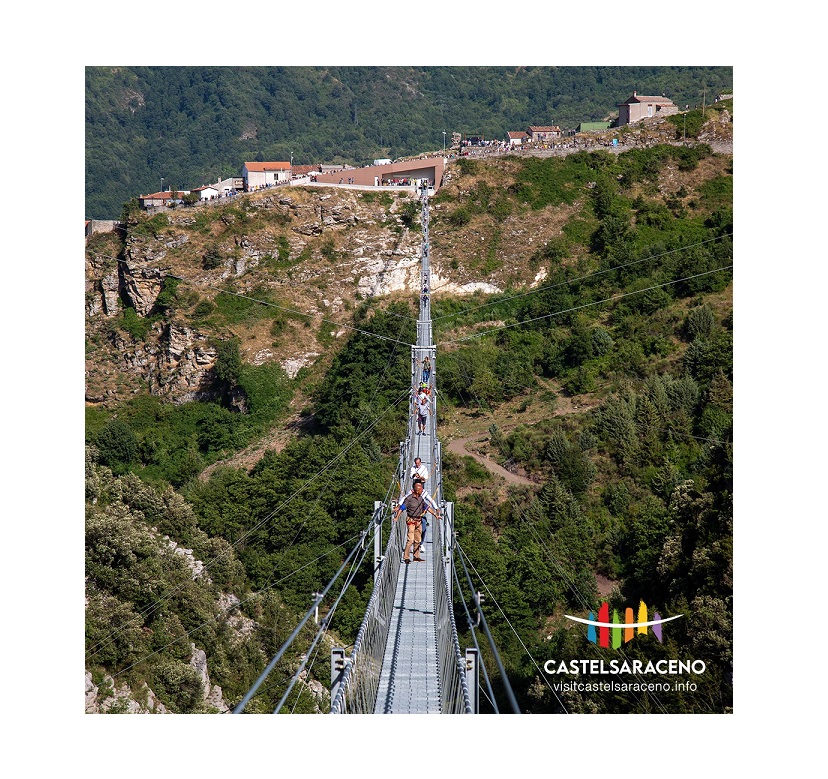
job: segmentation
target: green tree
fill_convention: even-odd
[[[231,339],[219,342],[216,346],[217,354],[215,365],[215,372],[217,379],[228,387],[236,386],[242,367],[242,363],[238,339],[233,338]]]
[[[686,339],[691,342],[698,337],[705,338],[709,336],[715,325],[715,317],[711,308],[706,304],[693,308],[688,312],[683,325],[683,332]]]
[[[221,252],[218,246],[214,244],[210,244],[206,249],[202,257],[202,264],[205,269],[209,270],[217,268],[221,266],[224,260]]]
[[[105,426],[98,435],[95,442],[98,449],[100,461],[111,468],[116,472],[123,472],[135,461],[138,451],[138,444],[136,436],[132,428],[118,419],[114,419]]]

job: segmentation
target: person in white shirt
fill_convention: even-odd
[[[422,480],[424,484],[427,480],[429,475],[426,466],[422,464],[421,458],[417,457],[414,460],[414,464],[411,469],[410,476],[413,479],[417,478]]]
[[[425,425],[426,427],[427,416],[430,411],[430,403],[427,395],[422,394],[418,394],[415,404],[417,413],[418,435],[426,435]]]
[[[422,463],[421,458],[417,457],[414,460],[414,464],[411,469],[410,474],[412,481],[418,480],[423,483],[423,494],[429,502],[435,503],[432,497],[425,489],[425,483],[429,476],[428,468]],[[420,553],[424,552],[424,545],[426,537],[427,523],[426,516],[423,514],[421,533],[421,540]]]

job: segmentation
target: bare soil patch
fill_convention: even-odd
[[[467,445],[474,440],[477,436],[468,436],[461,439],[455,439],[449,442],[448,447],[449,451],[462,456],[470,456],[480,463],[492,473],[505,479],[507,483],[537,486],[537,483],[519,474],[509,471],[496,463],[473,448],[467,448]]]

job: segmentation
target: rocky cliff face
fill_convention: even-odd
[[[96,685],[91,672],[85,671],[85,714],[114,713],[141,714],[164,714],[171,713],[145,682],[139,690],[133,690],[124,682],[116,683],[113,677],[106,675]],[[203,691],[203,707],[206,712],[228,713],[230,708],[224,699],[221,686],[211,684],[208,671],[206,653],[191,643],[191,654],[189,665],[196,670],[200,677]]]
[[[404,228],[399,210],[412,199],[397,192],[369,196],[348,190],[280,188],[186,209],[166,210],[148,221],[145,214],[135,216],[118,257],[109,247],[88,246],[86,263],[87,367],[87,402],[117,401],[141,388],[179,403],[211,396],[218,339],[239,337],[244,359],[254,364],[277,360],[291,376],[325,351],[318,338],[330,334],[339,337],[347,330],[336,327],[336,320],[349,321],[348,310],[362,299],[418,290],[420,233]],[[289,315],[285,331],[274,343],[272,318],[240,317],[217,308],[216,297],[229,288],[239,295],[273,301]],[[160,302],[166,283],[181,278],[175,300]]]

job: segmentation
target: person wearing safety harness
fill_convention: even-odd
[[[432,502],[423,495],[423,481],[415,480],[411,490],[401,500],[392,519],[395,523],[403,511],[407,511],[407,536],[403,559],[406,564],[410,564],[409,553],[413,549],[413,559],[416,563],[425,561],[418,555],[421,542],[421,524],[427,512],[440,519],[439,509],[435,511],[432,507]]]
[[[410,477],[414,480],[422,480],[424,489],[425,482],[429,479],[429,472],[426,466],[422,464],[421,458],[417,457],[414,460],[414,464],[410,471]],[[425,516],[423,516],[421,531],[421,544],[419,548],[420,553],[425,552],[424,547],[426,536],[427,522]],[[428,501],[434,503],[432,498],[425,489],[423,493]]]

